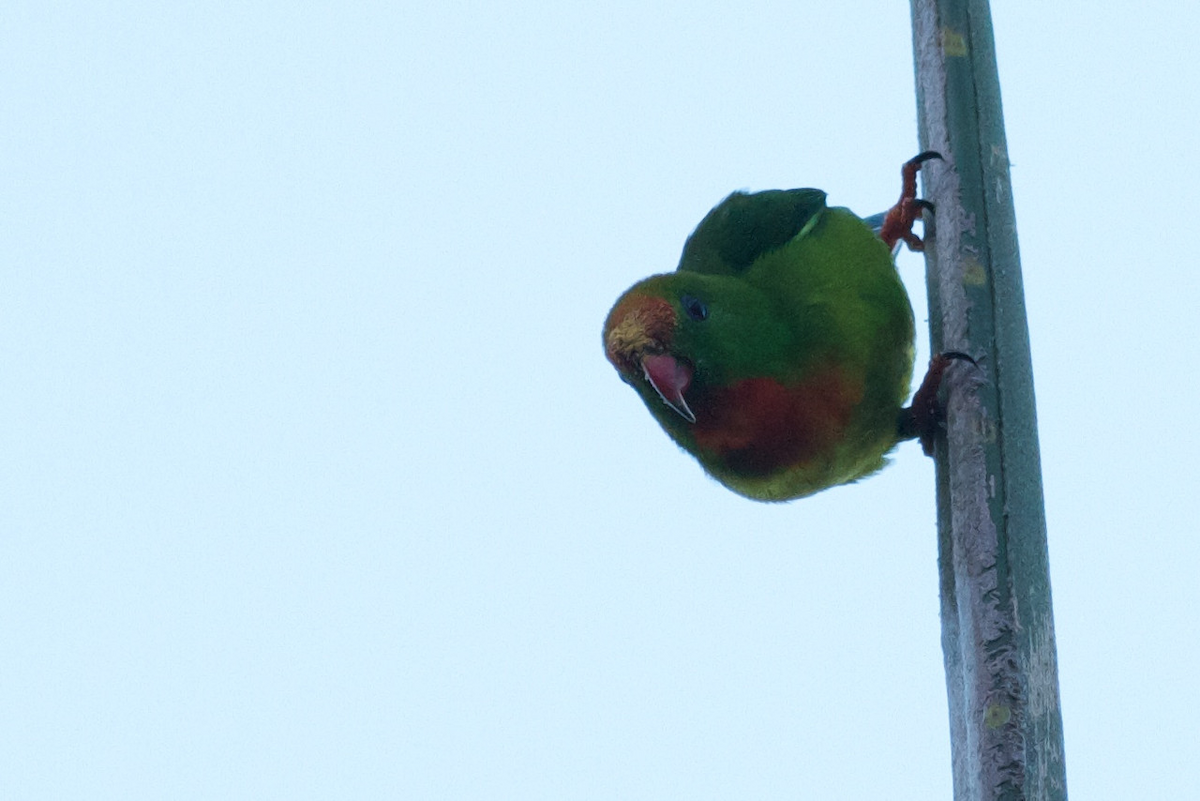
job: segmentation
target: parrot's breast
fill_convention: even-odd
[[[801,383],[789,386],[773,378],[748,378],[723,388],[709,388],[696,396],[694,405],[696,420],[692,430],[696,445],[707,458],[721,464],[729,471],[744,477],[765,477],[782,470],[829,459],[844,435],[863,396],[864,382],[839,368],[831,367],[816,372]]]

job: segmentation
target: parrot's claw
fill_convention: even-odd
[[[930,150],[922,152],[905,163],[902,168],[902,192],[899,200],[886,214],[879,233],[880,237],[890,250],[894,251],[899,241],[904,241],[911,250],[918,252],[924,250],[924,240],[911,231],[915,221],[922,218],[923,211],[934,211],[933,204],[916,197],[916,175],[922,164],[933,159],[943,160],[938,152]]]
[[[919,438],[924,452],[927,456],[933,456],[934,438],[945,421],[945,409],[938,396],[945,371],[954,360],[965,360],[974,366],[978,366],[976,360],[968,354],[957,351],[947,351],[932,357],[928,370],[909,407],[902,410],[898,423],[898,434],[900,439]]]

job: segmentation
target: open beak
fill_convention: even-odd
[[[695,416],[688,406],[684,398],[684,393],[690,384],[692,373],[691,366],[681,363],[668,354],[643,355],[641,362],[645,377],[667,405],[690,423],[696,423]]]

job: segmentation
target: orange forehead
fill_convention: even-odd
[[[631,292],[622,297],[611,310],[605,323],[604,332],[605,345],[608,358],[615,364],[628,359],[632,354],[649,349],[662,350],[670,343],[676,323],[675,311],[670,304],[662,298]]]

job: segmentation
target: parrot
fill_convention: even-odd
[[[923,163],[942,156],[928,150],[903,164],[901,199],[885,214],[871,218],[878,228],[845,208],[826,205],[826,192],[812,188],[732,193],[712,209],[686,240],[677,270],[640,280],[619,297],[603,323],[603,343],[607,360],[637,393],[666,433],[720,483],[749,499],[768,502],[790,501],[869,476],[882,468],[899,441],[919,437],[928,455],[941,417],[937,391],[950,359],[971,357],[954,351],[936,356],[910,407],[903,406],[911,387],[915,355],[915,326],[910,300],[893,262],[901,240],[916,251],[924,246],[912,226],[933,205],[916,198],[916,174]]]

